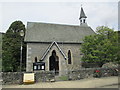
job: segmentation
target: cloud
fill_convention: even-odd
[[[91,2],[71,2],[68,3],[64,2],[63,3],[57,2],[50,2],[44,3],[46,2],[34,3],[27,3],[29,2],[23,3],[15,3],[10,2],[12,3],[2,3],[2,17],[3,21],[2,24],[3,24],[1,29],[0,30],[2,30],[2,32],[5,32],[13,21],[17,20],[21,20],[26,26],[27,22],[27,21],[36,22],[56,23],[63,24],[68,24],[79,25],[79,21],[80,9],[82,3],[83,5],[84,11],[88,18],[87,17],[88,25],[90,26],[95,30],[96,27],[98,26],[107,24],[108,26],[113,27],[116,29],[117,29],[117,18],[118,20],[117,13],[117,3],[115,2],[103,2],[105,3]]]
[[[117,3],[93,3],[90,7],[90,4],[88,8],[91,8],[91,12],[89,9],[88,12],[89,17],[90,15],[89,21],[92,26],[96,26],[105,25],[112,27],[110,28],[115,28],[117,30],[118,29],[117,26],[118,21],[117,23],[118,19],[118,10]]]
[[[111,0],[9,0],[9,2],[118,2],[120,0],[113,0],[115,1]],[[1,0],[1,2],[8,2],[8,0]]]

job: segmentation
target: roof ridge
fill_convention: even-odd
[[[52,23],[40,22],[28,22],[26,23],[31,23],[42,24],[55,25],[68,26],[72,26],[81,27],[79,25],[75,24],[70,24],[58,23]]]

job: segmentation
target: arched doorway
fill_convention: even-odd
[[[54,50],[53,49],[52,54],[49,58],[49,70],[51,71],[55,71],[55,74],[58,74],[59,72],[59,58],[56,54],[56,51]]]

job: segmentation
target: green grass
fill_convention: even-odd
[[[59,79],[65,81],[69,80],[68,79],[68,76],[60,76]]]

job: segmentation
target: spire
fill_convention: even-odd
[[[80,22],[80,26],[87,26],[86,20],[87,16],[86,16],[82,7],[81,5],[81,7],[80,18],[79,17]]]
[[[87,18],[87,17],[84,12],[83,8],[81,6],[81,10],[80,17],[79,19],[83,18]]]

